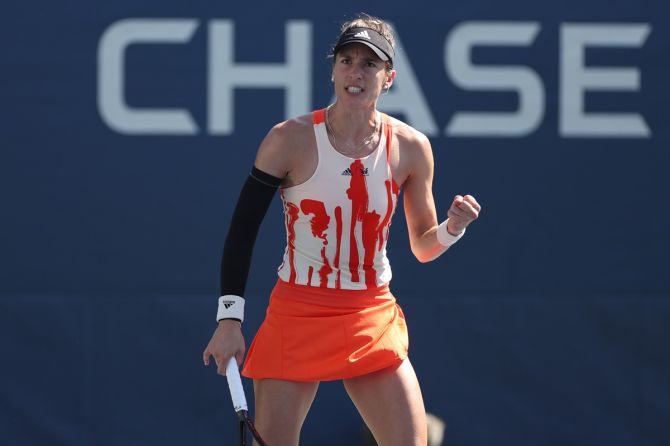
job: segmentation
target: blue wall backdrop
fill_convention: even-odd
[[[435,263],[419,264],[410,254],[402,211],[395,214],[389,255],[394,269],[393,289],[405,311],[410,328],[411,358],[420,377],[428,410],[447,421],[445,445],[662,446],[670,442],[670,306],[668,178],[670,135],[667,119],[670,40],[667,3],[660,0],[568,0],[552,3],[525,0],[450,2],[373,3],[346,1],[326,5],[301,0],[282,5],[268,0],[233,4],[207,1],[27,2],[5,4],[0,39],[0,444],[15,446],[140,446],[194,444],[236,444],[235,422],[225,380],[201,364],[201,353],[214,328],[220,253],[237,194],[250,168],[259,142],[274,123],[328,104],[332,95],[327,55],[342,21],[363,10],[392,20],[400,41],[397,83],[379,106],[425,132],[431,138],[436,162],[435,196],[442,219],[454,194],[473,193],[485,209],[463,240]],[[324,383],[303,430],[303,445],[358,445],[362,423],[339,383]],[[285,243],[281,209],[276,199],[260,231],[248,288],[247,343],[260,323]]]

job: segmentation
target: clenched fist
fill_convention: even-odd
[[[460,196],[462,195],[456,195],[448,211],[448,218],[447,231],[453,235],[458,235],[473,221],[478,218],[481,208],[481,207],[474,197],[470,195]]]

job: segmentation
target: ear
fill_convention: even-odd
[[[396,76],[396,70],[391,70],[387,75],[384,84],[383,88],[388,90],[392,85]]]

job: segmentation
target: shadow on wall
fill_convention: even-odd
[[[446,422],[433,414],[427,413],[427,422],[428,446],[442,446],[446,428]],[[370,430],[365,427],[363,432],[361,446],[378,446]]]

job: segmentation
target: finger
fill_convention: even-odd
[[[449,211],[447,215],[448,215],[450,221],[457,227],[466,226],[477,217],[464,210],[459,208],[454,209]]]
[[[464,201],[459,201],[461,202],[454,201],[454,202],[450,208],[449,211],[453,211],[456,215],[466,216],[469,210],[471,205],[468,202]]]
[[[230,356],[227,357],[221,356],[217,359],[217,373],[223,376],[227,375],[226,374],[226,369]]]
[[[478,211],[474,208],[472,204],[466,201],[465,201],[459,205],[457,209],[459,210],[458,215],[459,215],[465,218],[470,219],[476,218],[478,214]]]
[[[454,198],[453,203],[452,201],[452,206],[460,206],[460,205],[463,201],[463,197],[460,195],[456,195]]]
[[[458,207],[454,206],[448,210],[447,214],[448,218],[461,220],[466,219],[467,219],[467,215],[464,210],[463,210]]]
[[[480,205],[473,196],[469,195],[465,195],[464,197],[464,201],[469,202],[471,206],[479,212],[481,211],[481,207]]]
[[[244,351],[240,351],[235,355],[236,361],[238,366],[242,366],[242,365],[244,361]]]
[[[210,355],[208,350],[206,349],[203,353],[203,362],[205,366],[208,366],[209,364],[209,359]]]

